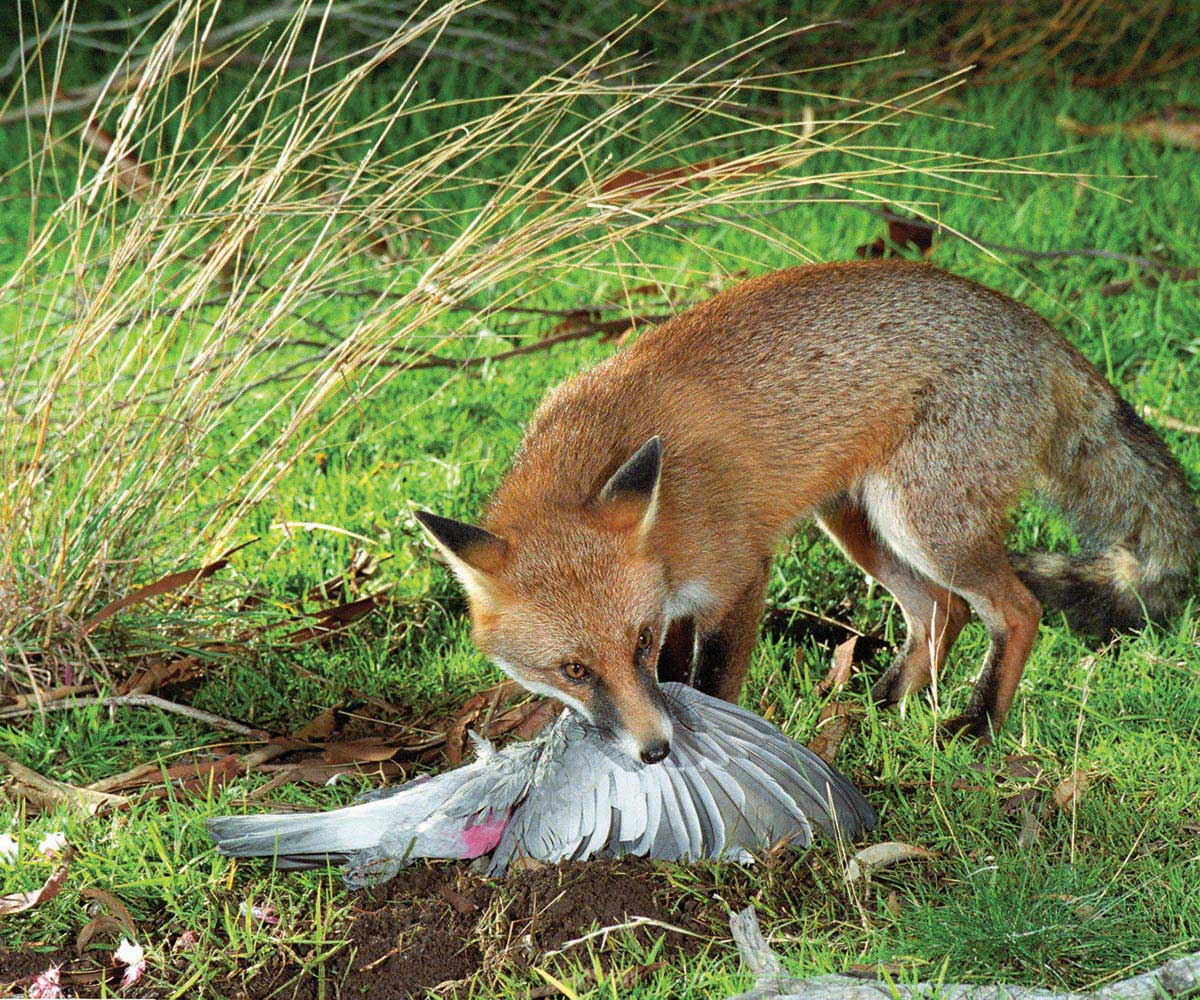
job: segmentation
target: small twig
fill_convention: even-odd
[[[1175,959],[1151,971],[1087,992],[1056,992],[1034,987],[1004,984],[991,985],[922,983],[904,984],[889,980],[876,982],[837,974],[801,979],[790,976],[761,933],[754,908],[750,906],[730,916],[731,931],[743,963],[755,977],[755,985],[750,991],[732,996],[728,1000],[934,1000],[1104,1000],[1172,1000],[1200,992],[1200,952]]]
[[[408,371],[437,368],[458,369],[470,369],[549,349],[562,343],[589,338],[603,331],[604,327],[599,324],[589,324],[575,330],[570,330],[498,353],[479,355],[460,359],[432,355],[416,361],[401,359],[383,359],[378,362],[378,367],[402,369]],[[329,352],[305,357],[281,369],[237,389],[221,400],[222,405],[228,405],[247,393],[268,384],[285,382],[307,377],[307,369],[329,359]],[[636,320],[647,322],[662,322],[667,316],[632,317],[629,326]]]
[[[150,694],[130,693],[130,694],[102,697],[91,697],[66,700],[43,706],[44,711],[66,710],[97,705],[103,707],[144,707],[157,708],[163,711],[188,717],[207,724],[213,727],[256,739],[266,739],[270,737],[264,730],[256,729],[203,710],[184,705]],[[0,711],[0,719],[23,717],[40,713],[36,707]]]
[[[35,687],[34,692],[16,696],[13,701],[0,706],[0,710],[6,711],[47,705],[66,698],[92,691],[96,688],[93,684],[81,684],[79,685],[66,685],[44,690]]]
[[[1200,435],[1200,425],[1191,424],[1164,413],[1148,405],[1142,405],[1141,410],[1141,415],[1168,429],[1183,433],[1194,435]]]
[[[1113,260],[1134,264],[1144,271],[1151,272],[1162,270],[1166,265],[1149,257],[1097,248],[1084,248],[1040,251],[977,239],[940,224],[917,216],[909,216],[894,212],[888,209],[874,206],[858,206],[889,222],[896,222],[927,229],[934,235],[949,235],[964,239],[982,248],[1001,253],[1016,254],[1031,259],[1062,259],[1078,257]]]
[[[470,368],[497,362],[547,349],[562,343],[587,338],[606,331],[611,324],[589,322],[574,330],[569,330],[495,354],[475,356],[461,359],[432,356],[413,363],[395,362],[398,366],[411,370],[440,367],[445,368]],[[652,324],[662,323],[670,317],[664,315],[633,316],[628,320],[615,321],[632,326],[637,322]]]
[[[569,949],[594,938],[625,930],[629,930],[644,926],[654,926],[671,932],[694,937],[703,937],[704,935],[650,917],[638,916],[625,922],[597,929],[579,937],[563,943],[559,948],[543,953],[542,958],[548,958],[561,954]]]

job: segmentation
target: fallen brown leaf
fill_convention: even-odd
[[[149,171],[131,151],[114,158],[114,170],[113,175],[119,187],[138,199],[143,200],[154,193],[155,185]],[[89,120],[82,130],[83,142],[91,146],[102,160],[107,158],[117,141],[93,120]]]
[[[123,934],[127,933],[118,919],[111,915],[105,914],[91,920],[80,929],[76,937],[75,948],[76,956],[81,957],[83,953],[92,940],[98,937],[114,939]]]
[[[61,862],[39,889],[30,891],[13,893],[0,897],[0,915],[11,915],[25,911],[54,898],[63,888],[74,853],[74,848],[69,846],[63,856]]]
[[[563,709],[563,704],[553,699],[536,699],[532,704],[532,709],[513,731],[514,736],[520,740],[530,740],[547,725],[554,721]]]
[[[439,893],[457,913],[465,915],[474,912],[479,908],[477,904],[447,884],[439,886]]]
[[[1200,279],[1200,267],[1171,266],[1162,268],[1160,272],[1145,271],[1136,279],[1129,279],[1109,282],[1100,288],[1101,297],[1113,297],[1127,293],[1139,285],[1149,289],[1157,288],[1165,277],[1176,283],[1190,282]]]
[[[13,779],[12,785],[7,789],[8,793],[22,800],[35,809],[39,810],[58,805],[66,805],[93,815],[111,809],[127,806],[130,801],[125,797],[75,786],[44,777],[0,751],[0,771],[7,770]]]
[[[1042,776],[1043,772],[1040,759],[1032,754],[1007,755],[998,766],[989,761],[977,761],[968,765],[970,769],[988,777],[996,779],[1036,779]]]
[[[330,707],[323,710],[307,723],[294,732],[293,738],[302,741],[320,741],[328,739],[336,730],[339,707]]]
[[[1130,137],[1200,151],[1200,117],[1184,117],[1176,109],[1168,108],[1158,115],[1149,115],[1123,122],[1093,125],[1078,122],[1066,116],[1059,116],[1055,121],[1064,131],[1085,137],[1121,134]]]
[[[444,753],[449,762],[456,765],[462,762],[465,754],[468,729],[486,712],[494,712],[497,707],[525,693],[523,688],[513,680],[507,679],[471,697],[464,703],[446,728]]]
[[[817,685],[817,692],[821,694],[841,690],[851,679],[857,635],[852,635],[836,646],[834,652],[830,669],[827,674]]]
[[[298,645],[314,641],[323,641],[369,613],[384,603],[385,595],[375,594],[363,598],[324,609],[317,613],[315,623],[290,633],[287,637],[291,643]]]
[[[584,335],[599,334],[600,343],[606,343],[620,339],[639,325],[653,326],[663,322],[670,317],[664,314],[642,314],[615,319],[603,320],[597,311],[581,310],[570,314],[552,329],[551,336],[579,333]]]
[[[862,714],[862,707],[854,703],[832,702],[824,706],[818,718],[816,735],[810,740],[808,747],[829,765],[834,763],[843,741],[849,731],[851,724],[857,722],[857,717]]]
[[[1037,785],[1028,787],[1013,795],[1005,798],[1000,802],[1000,810],[1003,815],[1010,816],[1027,809],[1035,803],[1041,801],[1044,795],[1044,786]]]
[[[234,553],[258,540],[252,539],[231,549],[214,562],[198,568],[180,571],[163,577],[107,605],[89,620],[84,627],[83,634],[88,634],[98,625],[124,609],[153,597],[168,594],[179,589],[204,580],[226,566]]]
[[[891,209],[886,209],[889,215],[887,219],[887,235],[878,237],[870,244],[862,245],[856,248],[855,252],[858,257],[865,259],[877,259],[891,256],[898,250],[915,249],[923,256],[928,256],[932,249],[934,232],[936,228],[933,224],[918,218],[900,216]]]
[[[600,182],[600,192],[611,197],[615,195],[621,198],[636,198],[656,195],[687,187],[698,181],[712,183],[762,173],[776,168],[780,164],[776,159],[745,163],[733,163],[718,159],[707,159],[695,163],[671,167],[647,169],[629,169],[618,173]]]
[[[624,302],[627,298],[651,296],[659,294],[663,289],[656,282],[649,282],[626,289],[619,290],[608,296],[604,301],[612,303]]]
[[[1060,809],[1073,808],[1078,804],[1079,799],[1091,784],[1091,779],[1087,772],[1081,769],[1076,769],[1071,775],[1054,788],[1052,798],[1055,806]]]
[[[137,929],[136,923],[130,911],[116,896],[102,889],[87,887],[80,890],[80,895],[103,905],[131,938],[136,937]]]
[[[118,687],[118,694],[141,693],[152,693],[165,687],[176,684],[183,684],[195,679],[205,673],[206,665],[198,657],[189,655],[169,660],[156,659],[151,665],[132,675]]]
[[[341,764],[327,764],[315,760],[289,764],[275,764],[265,765],[260,768],[260,772],[272,774],[286,773],[288,782],[301,782],[322,785],[328,784],[330,780],[344,774],[351,774],[389,782],[406,776],[404,768],[392,760],[385,760],[368,766],[364,763],[356,762]]]
[[[211,786],[218,789],[231,781],[240,773],[241,764],[237,755],[229,754],[213,760],[195,761],[176,764],[163,769],[160,765],[150,763],[104,783],[105,791],[123,792],[158,784],[166,786],[179,782],[179,790],[195,794],[205,792]]]
[[[367,737],[361,739],[328,743],[324,744],[322,759],[328,764],[369,763],[376,763],[388,760],[394,757],[400,748],[374,737]]]
[[[847,865],[844,878],[847,883],[851,883],[871,875],[875,872],[903,862],[914,860],[927,860],[936,858],[938,854],[925,848],[900,842],[884,842],[871,845],[857,852]]]

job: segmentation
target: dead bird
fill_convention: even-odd
[[[701,859],[751,860],[752,852],[784,842],[799,849],[810,845],[814,829],[830,837],[852,840],[873,827],[877,815],[855,787],[822,759],[758,715],[679,683],[666,683],[662,689],[675,729],[672,753],[665,761],[648,765],[631,758],[608,735],[568,708],[535,738],[499,749],[474,734],[475,760],[454,770],[365,794],[353,805],[323,813],[215,817],[207,825],[221,855],[236,857],[270,857],[281,870],[341,864],[347,886],[361,887],[389,880],[409,861],[421,858],[479,858],[489,854],[488,874],[503,874],[515,857],[547,862],[604,857],[636,856],[679,861]]]

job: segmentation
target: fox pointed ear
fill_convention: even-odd
[[[436,515],[426,511],[417,511],[415,515],[436,548],[451,568],[471,597],[478,599],[486,598],[492,591],[490,578],[503,564],[508,547],[504,539],[482,528]]]
[[[617,469],[599,493],[597,501],[607,523],[613,527],[627,529],[637,527],[639,536],[644,537],[654,523],[657,513],[663,449],[660,437],[654,436],[647,441]]]

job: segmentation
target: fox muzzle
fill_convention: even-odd
[[[638,675],[627,689],[619,691],[608,688],[599,690],[593,704],[595,723],[611,732],[621,749],[631,758],[646,764],[659,763],[669,755],[673,733],[673,724],[656,680]]]

